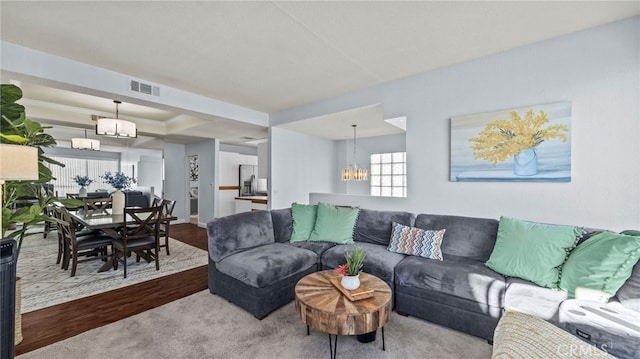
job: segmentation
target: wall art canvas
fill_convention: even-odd
[[[189,177],[190,181],[198,181],[199,175],[199,171],[198,156],[189,156]]]
[[[560,102],[464,116],[452,117],[451,122],[451,147],[450,181],[550,182],[571,182],[571,102]]]

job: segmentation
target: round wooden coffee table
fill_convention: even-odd
[[[374,340],[377,329],[381,328],[383,347],[385,351],[384,336],[384,325],[389,321],[392,309],[391,298],[391,290],[385,282],[375,276],[365,273],[360,274],[361,287],[366,290],[373,290],[373,296],[365,299],[351,301],[331,282],[332,278],[338,276],[334,270],[328,270],[313,273],[302,278],[295,287],[295,308],[300,318],[307,326],[307,335],[310,327],[329,334],[330,352],[330,358],[335,359],[338,335],[359,335],[371,340],[372,334]],[[333,334],[336,342],[331,342]]]

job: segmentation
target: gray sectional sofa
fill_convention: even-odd
[[[453,216],[361,209],[355,225],[353,240],[367,252],[363,270],[384,280],[392,288],[395,310],[400,314],[413,316],[492,341],[494,330],[504,310],[509,308],[538,316],[580,337],[587,342],[622,358],[637,358],[640,352],[640,279],[640,264],[636,264],[632,275],[614,298],[607,304],[568,299],[565,291],[548,289],[518,278],[507,278],[484,265],[491,255],[497,236],[499,220]],[[208,223],[209,249],[209,288],[212,293],[222,296],[260,319],[294,299],[294,286],[301,277],[318,270],[331,269],[345,262],[343,253],[351,249],[352,245],[308,241],[290,243],[293,224],[290,208],[270,211],[247,212],[213,220]],[[424,229],[446,229],[441,249],[443,257],[442,261],[387,251],[393,222]]]

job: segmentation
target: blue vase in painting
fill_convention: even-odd
[[[537,155],[534,149],[529,148],[514,156],[514,174],[520,176],[531,176],[537,174]]]

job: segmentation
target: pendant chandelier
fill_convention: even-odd
[[[81,149],[94,150],[99,151],[100,149],[100,141],[95,139],[88,139],[87,136],[87,131],[85,128],[85,137],[83,138],[72,138],[71,141],[71,147],[75,149]]]
[[[353,150],[354,154],[353,155],[353,164],[348,166],[343,169],[342,174],[342,181],[363,181],[368,180],[368,170],[364,168],[358,167],[356,159],[356,129],[357,125],[352,125],[354,133]]]
[[[112,101],[116,104],[116,118],[99,118],[97,121],[96,130],[96,134],[101,135],[120,137],[137,138],[137,130],[136,125],[134,122],[123,120],[118,119],[118,105],[122,102],[117,100]]]

